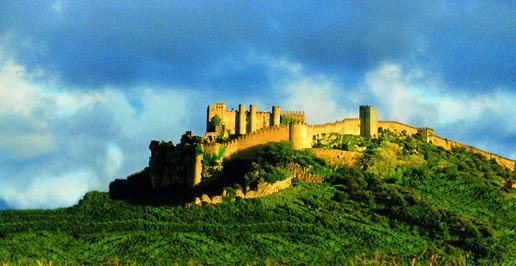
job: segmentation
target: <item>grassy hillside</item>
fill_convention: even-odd
[[[253,161],[235,163],[229,161],[219,175],[222,180],[228,180],[227,174],[242,175],[234,177],[251,185],[265,181],[273,182],[284,177],[284,170],[277,170],[286,163],[295,162],[326,178],[324,183],[307,183],[297,180],[292,187],[267,197],[241,200],[228,197],[222,204],[185,207],[181,205],[164,205],[152,206],[111,199],[108,193],[90,192],[77,206],[54,210],[0,211],[0,262],[19,264],[42,262],[58,264],[102,263],[155,264],[253,264],[301,264],[354,265],[387,263],[410,265],[415,260],[422,265],[428,265],[431,261],[449,265],[458,265],[465,262],[479,264],[516,264],[516,193],[500,183],[513,181],[514,174],[494,162],[462,149],[448,151],[420,142],[418,138],[384,132],[383,136],[373,141],[346,136],[328,147],[355,150],[357,146],[367,146],[363,157],[354,167],[330,167],[307,152],[291,150],[285,142],[266,147]]]

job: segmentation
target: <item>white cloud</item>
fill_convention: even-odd
[[[11,206],[15,208],[25,209],[30,208],[51,208],[74,205],[87,192],[91,190],[93,186],[90,184],[95,178],[95,172],[87,169],[81,169],[79,170],[50,176],[40,173],[39,175],[28,177],[23,177],[17,176],[18,180],[0,180],[2,198]]]
[[[99,164],[103,164],[105,169],[104,171],[105,173],[105,177],[108,177],[108,181],[110,180],[109,179],[114,177],[118,174],[120,170],[123,165],[124,157],[123,153],[120,147],[119,146],[113,143],[109,143],[106,149],[105,156],[101,159],[104,161]]]
[[[149,156],[148,145],[151,139],[171,139],[178,140],[184,131],[194,128],[201,128],[205,109],[196,103],[210,96],[202,95],[184,89],[139,87],[131,90],[132,95],[115,88],[107,88],[82,91],[64,89],[57,83],[52,83],[53,88],[33,82],[24,68],[14,63],[9,63],[0,67],[0,129],[0,198],[15,208],[51,208],[69,206],[77,202],[89,190],[108,190],[109,182],[116,178],[123,178],[132,172],[139,170],[147,165]],[[141,107],[135,107],[130,104],[129,96],[141,100]],[[195,120],[188,119],[196,116]]]
[[[354,117],[358,111],[358,107],[352,106],[353,100],[343,87],[329,77],[321,74],[317,75],[305,73],[301,64],[282,59],[275,59],[267,58],[265,61],[271,69],[271,78],[274,84],[276,97],[280,99],[280,105],[283,110],[294,111],[305,111],[305,121],[312,124],[324,123],[343,119],[349,117]]]
[[[513,147],[507,147],[499,138],[503,137],[509,140],[516,135],[516,117],[510,114],[516,114],[516,93],[501,88],[475,95],[468,95],[468,93],[450,93],[450,89],[436,76],[419,69],[405,71],[397,64],[385,64],[367,72],[365,76],[365,85],[368,91],[372,93],[379,105],[379,118],[404,122],[419,127],[427,126],[436,128],[436,134],[459,141],[467,141],[466,143],[492,152],[503,151],[508,156],[514,155]]]
[[[399,65],[393,64],[385,64],[365,74],[365,82],[368,89],[378,100],[381,105],[379,117],[383,119],[406,121],[410,121],[415,118],[419,120],[425,120],[417,122],[427,122],[425,113],[436,111],[424,100],[424,93],[419,89],[411,86],[410,81],[413,79],[410,77],[420,77],[424,74],[419,70],[410,74],[404,73]]]
[[[397,64],[385,64],[366,73],[365,77],[366,85],[384,109],[380,110],[387,118],[410,122],[421,122],[441,125],[453,123],[465,120],[476,121],[489,111],[497,113],[516,113],[516,107],[513,103],[516,98],[516,94],[506,91],[496,90],[479,95],[450,94],[443,83],[438,82],[439,79],[428,74],[419,69],[411,72],[406,72]],[[507,122],[514,122],[515,117],[507,116]]]
[[[31,133],[19,132],[22,130],[17,130],[14,132],[10,132],[0,131],[0,151],[24,158],[29,158],[46,154],[55,151],[56,145],[53,134],[47,133]]]
[[[8,62],[0,67],[0,98],[2,102],[0,106],[0,114],[11,113],[20,114],[27,117],[33,110],[36,104],[35,96],[30,84],[25,79],[25,70],[23,67],[12,62]]]
[[[323,78],[316,79],[308,77],[306,77],[287,84],[281,89],[284,99],[281,106],[288,110],[298,111],[305,111],[306,120],[311,123],[323,123],[331,121],[335,121],[338,117],[343,115],[337,104],[337,100],[336,93],[338,89],[332,82]]]

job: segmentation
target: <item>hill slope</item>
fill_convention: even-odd
[[[78,205],[64,209],[50,210],[0,211],[0,262],[24,264],[40,261],[62,264],[132,262],[138,264],[158,263],[243,264],[257,263],[320,264],[371,264],[381,262],[410,264],[414,260],[427,266],[430,261],[453,265],[465,261],[481,264],[516,263],[516,203],[514,190],[500,184],[511,184],[515,174],[481,155],[458,149],[448,151],[420,141],[417,136],[398,135],[385,131],[378,140],[366,140],[358,137],[340,136],[338,144],[326,143],[327,146],[350,150],[365,146],[363,156],[352,166],[329,166],[306,151],[293,151],[286,142],[264,147],[251,161],[226,162],[222,171],[214,175],[213,183],[224,181],[224,185],[231,186],[231,175],[242,186],[251,188],[262,182],[272,182],[286,178],[289,174],[281,167],[289,163],[296,163],[310,172],[324,177],[324,183],[309,183],[294,180],[292,187],[262,198],[248,199],[234,198],[231,194],[220,204],[185,207],[181,205],[161,204],[149,205],[111,199],[107,193],[89,192]]]

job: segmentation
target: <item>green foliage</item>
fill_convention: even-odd
[[[365,147],[370,145],[371,143],[370,139],[361,137],[361,136],[341,134],[337,133],[332,133],[326,134],[324,133],[320,136],[314,136],[314,147],[318,148],[337,149],[349,151],[357,151],[359,147]]]
[[[283,125],[287,125],[291,123],[297,123],[302,122],[298,119],[296,119],[290,116],[286,115],[281,115],[280,118],[280,124]]]
[[[225,150],[226,150],[226,146],[220,146],[217,153],[204,153],[203,155],[202,164],[205,166],[209,166],[213,167],[219,165],[220,165],[221,161],[224,156]]]
[[[211,123],[214,127],[217,126],[221,125],[221,121],[222,121],[220,117],[217,115],[216,115],[211,119],[210,123],[211,121]]]
[[[250,170],[248,172],[245,176],[246,185],[247,184],[251,190],[255,190],[259,183],[266,182],[272,184],[278,181],[284,180],[290,176],[290,173],[286,171],[272,166],[267,164],[265,165],[261,165],[257,163],[252,162],[250,166]]]
[[[464,149],[445,150],[422,142],[416,137],[383,131],[377,139],[364,140],[364,163],[358,166],[331,168],[306,151],[294,151],[287,142],[264,146],[251,161],[224,161],[224,169],[230,182],[239,176],[249,176],[248,183],[256,183],[255,177],[271,183],[288,175],[280,168],[292,161],[326,177],[323,184],[311,184],[296,180],[294,186],[263,198],[229,200],[217,205],[206,204],[189,208],[171,205],[155,206],[130,204],[124,201],[110,199],[107,193],[97,192],[88,193],[78,204],[70,208],[53,210],[0,211],[0,262],[12,264],[35,264],[39,261],[60,264],[207,264],[211,265],[254,264],[366,265],[383,262],[401,265],[411,265],[414,258],[422,266],[436,260],[442,265],[512,265],[516,260],[516,199],[515,191],[500,185],[500,181],[512,178],[513,172],[480,155]],[[233,199],[235,190],[226,188]]]

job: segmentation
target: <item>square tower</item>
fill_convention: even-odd
[[[374,106],[362,105],[364,106],[360,106],[360,111],[359,115],[360,119],[360,135],[363,137],[369,137],[367,138],[376,137],[378,134],[378,123],[377,108]]]

